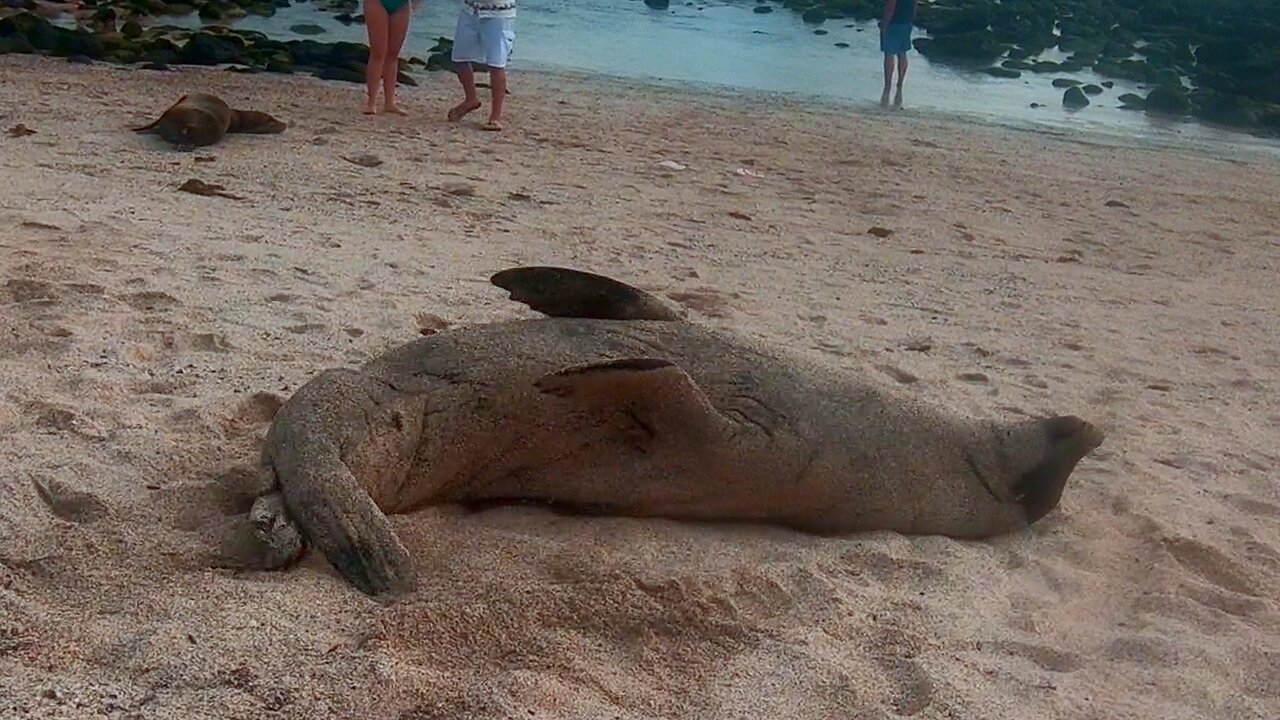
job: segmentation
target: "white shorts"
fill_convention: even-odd
[[[488,17],[479,17],[464,7],[459,14],[453,40],[452,59],[454,63],[476,63],[495,68],[504,68],[512,51],[514,39],[514,18]]]

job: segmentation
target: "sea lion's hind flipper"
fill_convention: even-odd
[[[163,115],[145,126],[129,128],[134,132],[145,133],[154,130],[163,119]]]
[[[1020,474],[1013,490],[1014,498],[1024,509],[1028,523],[1034,523],[1056,508],[1068,478],[1080,460],[1102,444],[1106,435],[1102,430],[1076,416],[1058,416],[1022,423],[1019,429],[1027,435],[1036,439],[1035,446],[1041,448],[1042,455],[1034,460],[1034,464]]]
[[[273,134],[282,132],[288,127],[286,123],[265,112],[249,110],[237,110],[233,109],[230,114],[230,120],[227,133],[256,134]]]
[[[687,438],[704,440],[727,430],[727,421],[713,406],[702,389],[682,368],[669,360],[643,357],[619,359],[570,367],[539,378],[534,384],[540,392],[594,409],[618,410],[631,419],[638,430],[650,438],[660,434],[679,434]]]
[[[150,131],[154,129],[164,120],[167,113],[187,99],[188,95],[185,94],[168,108],[158,117],[153,121],[145,126],[130,128],[132,131],[141,133]]]
[[[511,298],[549,316],[619,320],[644,320],[677,321],[683,319],[682,313],[652,294],[605,276],[566,268],[546,266],[530,266],[507,269],[494,274],[490,279],[493,284],[509,292]]]

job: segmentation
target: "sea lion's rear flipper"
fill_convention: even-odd
[[[677,434],[698,443],[705,442],[728,429],[727,421],[714,407],[702,389],[683,369],[668,360],[653,358],[626,358],[566,368],[542,377],[534,383],[539,391],[591,409],[617,410],[630,419],[635,430],[650,440],[660,434]]]
[[[287,128],[287,124],[267,113],[258,111],[246,110],[231,110],[227,133],[258,134],[273,134],[282,132]]]
[[[163,114],[150,123],[144,126],[130,128],[133,132],[144,133],[154,130],[164,118]]]
[[[1080,460],[1102,444],[1105,435],[1102,430],[1076,416],[1059,416],[1025,422],[1018,426],[1018,431],[1029,439],[1020,441],[1025,445],[1035,448],[1035,454],[1029,458],[1029,466],[1019,473],[1013,488],[1013,498],[1024,510],[1028,524],[1038,521],[1056,507],[1068,478]]]
[[[132,131],[141,133],[150,131],[156,128],[164,119],[167,113],[175,107],[180,104],[189,96],[184,95],[180,98],[163,113],[152,122],[144,126],[140,127],[130,128]]]
[[[587,272],[551,266],[531,266],[507,269],[494,274],[490,279],[493,284],[509,292],[511,298],[551,317],[564,317],[621,320],[645,320],[676,321],[684,319],[678,311],[654,295],[611,278]]]

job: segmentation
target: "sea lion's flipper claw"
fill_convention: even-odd
[[[289,566],[301,556],[304,546],[300,530],[285,508],[283,497],[279,492],[271,492],[257,498],[248,514],[234,519],[222,534],[218,566],[262,570],[274,570]]]
[[[494,274],[490,279],[493,284],[509,292],[511,298],[551,317],[564,317],[621,320],[644,320],[677,321],[684,318],[680,312],[654,295],[611,278],[587,272],[565,268],[546,266],[530,266],[507,269]]]

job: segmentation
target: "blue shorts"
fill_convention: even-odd
[[[882,30],[880,41],[880,51],[886,55],[899,55],[906,54],[911,48],[911,39],[912,23],[891,23]]]
[[[456,63],[472,63],[486,65],[493,68],[504,68],[512,51],[514,39],[514,18],[486,17],[478,17],[475,13],[464,7],[459,14],[453,40],[452,61]]]

